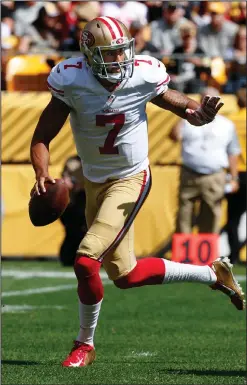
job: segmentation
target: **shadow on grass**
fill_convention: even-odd
[[[29,361],[13,360],[1,360],[2,364],[11,365],[40,365],[40,362],[33,361]]]
[[[247,373],[247,371],[243,370],[179,370],[166,369],[162,370],[157,371],[162,372],[169,373],[179,375],[189,375],[191,374],[201,376],[225,376],[242,377],[246,377]]]
[[[182,375],[188,375],[207,376],[238,377],[247,377],[247,370],[198,370],[188,369],[190,370],[182,369],[159,369],[155,367],[155,371],[161,373],[167,374]],[[137,361],[122,360],[120,365],[127,364],[132,364],[133,366],[138,365],[142,365],[146,364],[153,365],[161,365],[160,361],[154,361],[149,360],[141,361],[135,360]],[[109,362],[103,359],[99,361],[97,361],[97,365],[104,365]],[[121,362],[117,361],[113,361],[112,364],[118,364]]]

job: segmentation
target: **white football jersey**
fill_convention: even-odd
[[[105,89],[93,74],[84,57],[73,58],[63,61],[53,68],[48,78],[48,86],[52,94],[63,101],[71,108],[70,121],[78,154],[82,160],[84,176],[91,181],[102,183],[109,179],[122,178],[136,174],[147,168],[149,163],[148,156],[148,141],[146,107],[146,103],[158,95],[165,92],[168,88],[169,78],[163,63],[154,58],[147,55],[136,55],[135,60],[134,72],[131,78],[123,81],[111,92]]]

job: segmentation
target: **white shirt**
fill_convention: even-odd
[[[120,20],[128,29],[133,21],[138,21],[145,26],[148,22],[147,18],[148,10],[147,6],[142,3],[134,1],[127,1],[121,6],[118,2],[103,2],[101,6],[101,16],[106,16],[110,15],[118,20]]]
[[[200,127],[193,126],[185,120],[183,120],[181,129],[182,141],[182,152],[183,164],[196,172],[204,174],[212,174],[224,168],[228,167],[228,155],[236,155],[240,154],[240,148],[235,129],[235,127],[232,121],[221,115],[217,115],[214,120],[210,123]]]
[[[91,181],[100,183],[113,178],[122,178],[139,173],[148,167],[148,141],[146,107],[147,102],[168,89],[169,78],[164,64],[154,58],[147,55],[137,55],[135,59],[133,78],[123,81],[112,93],[105,89],[98,81],[87,64],[84,57],[67,59],[53,68],[48,78],[48,85],[52,94],[63,101],[71,108],[70,121],[78,154],[82,160],[84,176]]]

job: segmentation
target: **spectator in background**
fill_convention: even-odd
[[[247,17],[246,18],[247,13],[246,9],[247,5],[246,6],[246,1],[241,1],[239,2],[240,14],[237,20],[238,21],[232,20],[235,21],[237,24],[242,25],[246,25]]]
[[[16,3],[12,1],[5,1],[1,3],[1,42],[2,54],[3,54],[8,51],[8,50],[13,49],[17,46],[18,40],[14,35],[15,25],[14,16],[16,8]]]
[[[78,18],[80,22],[81,21],[88,21],[100,15],[100,11],[101,7],[99,1],[56,1],[56,5],[59,10],[60,14],[60,19],[62,23],[63,27],[62,31],[63,35],[63,41],[70,38],[73,32],[78,24]]]
[[[82,21],[87,22],[99,16],[100,16],[101,8],[100,3],[97,1],[88,1],[84,2],[79,2],[75,7],[75,12],[78,20]]]
[[[1,3],[1,36],[2,40],[4,38],[2,37],[9,36],[13,33],[14,27],[14,21],[13,17],[14,9],[14,2],[10,1],[5,1]],[[3,45],[3,40],[2,43]]]
[[[214,57],[221,57],[225,58],[229,49],[233,46],[236,35],[238,31],[238,25],[226,19],[224,15],[225,13],[225,6],[224,2],[208,2],[208,11],[211,17],[210,23],[199,28],[199,35],[198,33],[199,44],[206,54],[207,56]]]
[[[23,24],[21,32],[19,36],[20,37],[19,50],[20,52],[25,54],[30,52],[34,53],[39,52],[43,53],[46,52],[56,52],[61,43],[62,35],[62,25],[59,18],[60,17],[60,13],[58,9],[54,3],[50,2],[44,2],[42,8],[39,10],[37,18],[31,24]]]
[[[161,55],[169,55],[172,53],[176,46],[181,44],[181,41],[179,29],[180,26],[188,20],[183,17],[184,13],[184,9],[182,5],[178,2],[164,2],[163,9],[163,14],[162,18],[154,21],[150,24],[151,28],[151,43],[160,51]]]
[[[159,19],[162,17],[163,7],[163,2],[161,1],[146,1],[145,3],[148,8],[148,23],[153,22],[151,21]]]
[[[59,218],[65,230],[65,236],[61,245],[59,253],[59,259],[62,265],[67,266],[73,266],[79,244],[83,238],[87,230],[85,215],[86,198],[84,188],[83,173],[81,163],[79,156],[72,156],[67,159],[62,172],[62,175],[70,191],[70,202],[66,209],[60,218]]]
[[[6,90],[6,67],[8,60],[8,54],[13,52],[9,51],[13,49],[18,45],[18,41],[14,35],[13,36],[14,30],[14,21],[13,16],[15,8],[15,3],[12,1],[5,1],[1,3],[1,90]]]
[[[233,47],[231,51],[232,51],[232,57],[230,58],[234,59],[240,63],[246,63],[246,27],[245,25],[241,25],[239,29],[237,34],[236,35]]]
[[[234,22],[239,25],[245,25],[246,23],[246,1],[241,1],[237,2],[232,2],[228,3],[229,5],[229,9],[227,15],[228,19]]]
[[[31,26],[34,21],[37,20],[38,16],[40,10],[43,6],[42,2],[30,1],[24,1],[14,13],[15,27],[15,34],[18,36],[24,36],[27,28],[29,26]]]
[[[100,7],[99,2],[95,1],[90,2],[79,2],[74,6],[73,11],[75,13],[76,21],[75,25],[71,28],[70,32],[69,37],[63,40],[59,50],[63,51],[74,51],[79,52],[80,50],[79,44],[81,32],[87,22],[99,16],[100,12]]]
[[[181,140],[183,165],[181,170],[179,194],[179,209],[177,217],[176,233],[191,233],[193,225],[193,214],[196,201],[200,201],[200,210],[197,222],[200,233],[218,233],[219,229],[221,212],[221,203],[224,196],[226,181],[226,177],[224,169],[229,167],[229,171],[232,178],[232,192],[237,192],[239,187],[237,179],[237,161],[240,149],[234,125],[231,120],[218,114],[212,122],[202,127],[196,129],[185,120],[181,120],[172,130],[170,135],[173,140],[177,141]],[[201,99],[206,95],[215,96],[219,95],[218,90],[212,88],[208,88],[201,94]]]
[[[210,68],[204,64],[205,60],[204,59],[205,54],[203,50],[198,45],[196,37],[197,30],[195,24],[189,21],[185,22],[187,23],[182,24],[179,28],[182,44],[176,47],[172,53],[176,55],[185,55],[180,58],[174,59],[174,66],[172,67],[169,66],[169,72],[171,75],[171,88],[177,89],[181,92],[190,93],[199,93],[206,85],[201,76],[202,72],[210,73]],[[199,55],[197,56],[190,57],[193,55]]]
[[[60,14],[60,22],[61,22],[63,26],[62,31],[62,41],[63,41],[69,38],[72,30],[74,29],[77,21],[77,17],[75,12],[74,9],[76,5],[77,4],[73,1],[57,1],[56,4],[55,4]]]
[[[190,1],[179,1],[179,4],[182,5],[185,12],[184,13],[184,17],[189,20],[191,20],[191,14],[195,5],[199,2],[198,1],[194,1],[188,0]]]
[[[211,20],[211,18],[208,11],[208,1],[193,1],[192,4],[191,9],[190,20],[194,22],[197,27],[200,27],[209,24]]]
[[[229,60],[226,65],[228,79],[227,83],[223,89],[223,93],[233,93],[235,94],[238,89],[242,87],[246,87],[246,43],[247,45],[246,36],[246,26],[242,25],[239,29],[237,34],[235,38],[234,45],[228,51],[227,59]]]
[[[128,29],[133,21],[138,21],[145,26],[148,22],[147,18],[148,14],[148,9],[145,3],[140,2],[136,1],[113,1],[109,2],[102,2],[101,9],[101,16],[110,16],[115,18],[119,20],[125,24]]]
[[[235,122],[238,136],[241,147],[241,152],[240,156],[238,160],[238,177],[239,189],[233,193],[227,194],[226,196],[228,204],[228,208],[227,213],[228,219],[226,228],[227,232],[230,249],[230,253],[229,257],[230,261],[234,264],[240,261],[240,250],[241,246],[239,240],[238,229],[241,217],[247,210],[246,205],[246,198],[247,194],[246,187],[246,88],[240,88],[237,93],[237,101],[239,109],[237,113],[228,117]],[[229,182],[233,184],[233,191],[234,189],[234,183],[235,181],[234,178]]]
[[[135,53],[138,54],[148,54],[146,55],[152,54],[152,56],[157,56],[154,54],[159,54],[159,50],[150,42],[146,40],[148,40],[148,34],[149,30],[146,29],[148,25],[144,25],[137,21],[133,21],[130,26],[130,32],[131,36],[135,38]]]

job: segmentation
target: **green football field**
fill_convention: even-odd
[[[105,290],[105,296],[95,338],[97,357],[94,365],[84,368],[62,368],[60,363],[67,355],[78,332],[78,302],[76,292],[76,283],[72,268],[63,268],[57,261],[2,261],[2,346],[1,350],[2,362],[2,384],[164,384],[235,384],[246,384],[246,311],[237,311],[226,296],[219,292],[215,292],[203,285],[187,283],[138,288],[122,291],[113,286],[102,273]],[[238,277],[245,292],[245,267],[234,267],[234,272]]]

